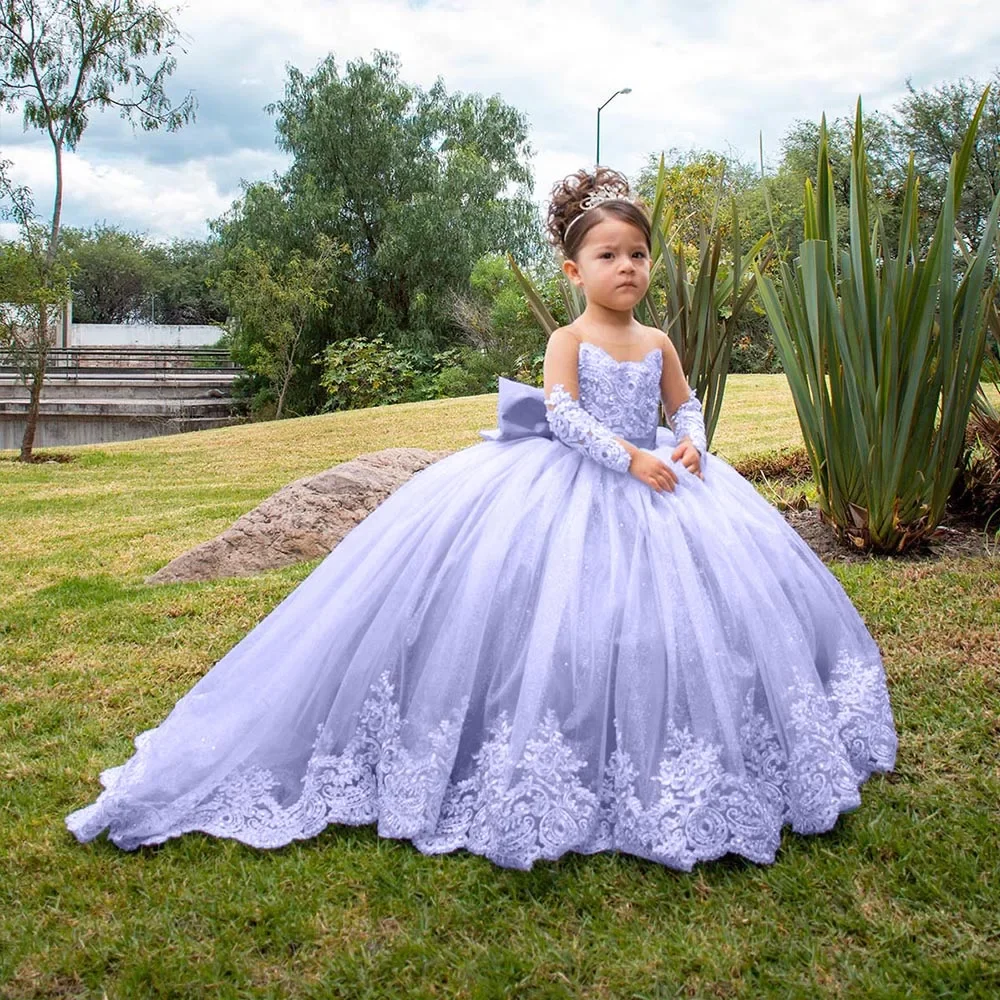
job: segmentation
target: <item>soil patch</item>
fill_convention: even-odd
[[[902,553],[881,554],[856,549],[839,539],[833,527],[821,520],[818,505],[813,504],[804,509],[789,509],[781,511],[786,520],[807,543],[818,556],[826,562],[858,562],[876,559],[886,559],[911,562],[970,557],[1000,559],[1000,540],[982,529],[978,524],[951,514],[946,510],[944,518],[929,540]]]
[[[25,460],[24,464],[69,463],[75,461],[77,456],[68,453],[48,452],[34,452],[30,458]],[[0,455],[0,461],[13,462],[20,462],[19,454],[16,453],[7,455]]]
[[[858,549],[840,539],[833,527],[821,519],[818,504],[808,502],[804,492],[807,486],[812,486],[811,469],[804,449],[790,449],[775,453],[748,457],[732,464],[735,470],[753,483],[766,485],[765,493],[769,501],[780,510],[786,520],[820,558],[827,562],[857,562],[875,559],[889,559],[911,562],[970,557],[1000,559],[1000,538],[995,531],[986,530],[982,522],[969,514],[946,507],[942,521],[930,538],[902,553],[876,553]]]

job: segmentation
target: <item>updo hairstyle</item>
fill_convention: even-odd
[[[581,207],[584,200],[599,187],[609,186],[624,198],[631,197],[627,178],[618,171],[598,165],[593,174],[581,169],[557,182],[552,190],[547,223],[547,230],[553,242],[567,259],[575,260],[586,234],[599,222],[610,217],[615,217],[634,225],[643,235],[647,248],[651,251],[651,227],[642,202],[611,200],[585,210]],[[570,227],[571,222],[581,214],[585,216]]]

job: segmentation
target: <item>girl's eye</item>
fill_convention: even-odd
[[[636,256],[640,258],[645,258],[646,255],[644,251],[636,251],[633,256]]]

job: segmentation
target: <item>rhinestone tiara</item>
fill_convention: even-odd
[[[572,225],[589,210],[609,201],[624,201],[634,204],[634,200],[631,196],[623,194],[610,184],[606,184],[596,187],[581,203],[581,211],[569,222],[564,231],[563,238],[567,236]]]

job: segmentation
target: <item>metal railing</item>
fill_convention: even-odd
[[[68,369],[96,368],[111,369],[193,369],[239,371],[240,367],[232,359],[228,351],[216,348],[130,347],[69,347],[65,348],[51,348],[48,353],[47,370],[58,371]],[[14,368],[15,364],[13,357],[6,351],[0,350],[0,368]]]

